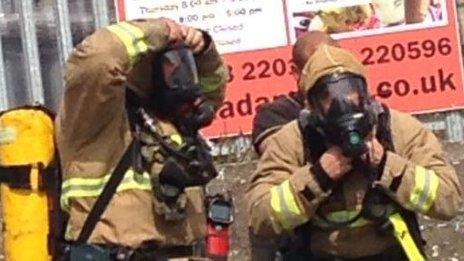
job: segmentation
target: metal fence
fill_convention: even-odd
[[[57,108],[63,87],[63,66],[73,46],[97,28],[107,25],[114,17],[113,1],[99,0],[0,0],[0,31],[1,35],[0,48],[0,110],[10,107],[33,102],[43,103],[52,108]]]
[[[15,106],[37,102],[44,104],[53,109],[57,109],[63,89],[63,78],[64,64],[73,46],[94,30],[115,21],[115,13],[113,0],[0,0],[0,111]],[[427,127],[443,134],[446,139],[452,142],[464,142],[464,115],[463,111],[446,112],[422,115],[418,115],[419,119],[425,123]],[[457,0],[458,10],[464,10],[464,0]],[[459,15],[460,25],[464,19],[463,15]]]

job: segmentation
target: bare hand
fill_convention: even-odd
[[[204,49],[205,45],[205,41],[203,35],[203,33],[199,30],[195,28],[187,26],[181,26],[182,36],[184,41],[187,46],[189,46],[194,54],[198,54],[199,53]]]
[[[338,147],[334,146],[328,149],[321,157],[319,160],[320,164],[323,169],[332,180],[336,181],[340,179],[347,173],[352,169],[351,159],[346,157],[342,154],[342,150]]]
[[[167,26],[169,31],[168,40],[169,43],[174,43],[180,40],[183,40],[181,26],[173,20],[166,18],[159,18],[161,19],[165,22]]]

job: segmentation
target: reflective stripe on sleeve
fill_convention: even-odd
[[[404,220],[399,213],[397,213],[390,216],[389,219],[393,226],[395,239],[397,239],[407,256],[409,260],[414,261],[424,261],[425,259],[418,248],[413,239]]]
[[[76,198],[91,197],[98,197],[102,192],[104,187],[112,174],[108,174],[100,178],[72,178],[67,180],[63,182],[62,187],[62,191],[60,203],[63,210],[69,211],[70,203],[71,200]],[[117,192],[119,192],[133,189],[144,190],[151,190],[151,183],[150,178],[148,173],[139,174],[135,172],[130,168],[125,174],[124,178],[121,182],[117,188]]]
[[[183,137],[178,134],[174,134],[170,136],[170,139],[178,145],[182,145],[184,142]]]
[[[115,34],[123,43],[126,48],[131,64],[134,64],[138,59],[140,55],[146,53],[148,50],[148,46],[144,34],[141,29],[137,27],[126,22],[123,22],[106,27],[109,31]]]
[[[360,213],[359,211],[354,210],[352,211],[347,210],[343,211],[337,211],[329,213],[326,217],[326,219],[335,223],[342,223],[350,221]],[[323,219],[319,217],[316,214],[311,221],[312,224],[317,227],[329,229],[333,227],[333,225],[327,222]],[[355,228],[365,226],[373,223],[371,221],[362,217],[360,217],[355,221],[346,226],[350,228]]]
[[[438,188],[439,184],[439,180],[437,176],[433,170],[429,170],[424,168],[420,166],[416,166],[415,173],[415,183],[410,195],[409,204],[410,208],[421,213],[426,213],[430,209],[434,202]]]
[[[270,204],[274,215],[285,230],[289,230],[294,228],[304,223],[308,220],[304,215],[300,209],[296,201],[290,186],[290,184],[288,180],[281,184],[273,187],[271,190],[271,200]]]

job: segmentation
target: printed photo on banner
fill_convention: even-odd
[[[294,0],[288,0],[287,5],[289,24],[288,22],[291,40],[294,43],[299,36],[308,31],[323,31],[332,34],[333,37],[339,39],[373,35],[434,27],[448,25],[448,19],[445,0],[363,0],[359,1],[345,0],[310,0],[306,1]]]

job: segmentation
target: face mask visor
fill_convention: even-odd
[[[193,55],[191,51],[185,46],[180,46],[167,51],[162,55],[161,60],[161,70],[164,80],[165,84],[168,88],[175,89],[188,89],[194,86],[199,86],[199,79],[197,69]]]
[[[370,100],[367,93],[367,86],[364,78],[350,73],[346,73],[344,74],[334,74],[322,77],[315,84],[308,93],[308,97],[307,97],[313,111],[322,117],[337,118],[348,112],[360,111],[361,113]]]
[[[368,95],[365,80],[361,77],[351,74],[346,74],[342,75],[336,74],[319,79],[309,93],[308,99],[315,114],[319,119],[320,126],[328,140],[327,142],[340,146],[345,155],[351,157],[357,157],[365,153],[367,148],[365,144],[364,139],[372,132],[374,124],[374,120],[368,106],[371,101]]]

